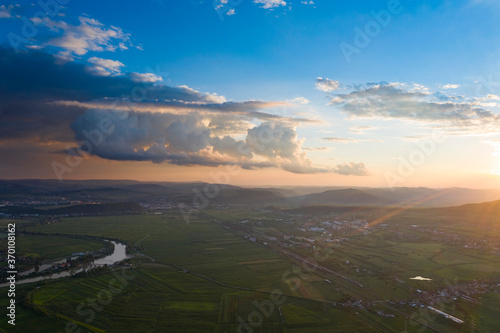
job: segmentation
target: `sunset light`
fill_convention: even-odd
[[[0,332],[238,333],[433,332],[447,333],[500,332],[500,1],[488,0],[186,0],[100,1],[58,0],[3,0],[0,6],[0,297],[3,316]]]

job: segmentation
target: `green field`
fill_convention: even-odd
[[[104,246],[106,242],[97,240],[81,238],[74,238],[68,239],[68,237],[62,236],[51,236],[27,234],[17,238],[17,248],[19,253],[24,256],[42,257],[49,260],[60,258],[65,258],[76,252],[82,252],[98,250]]]
[[[458,327],[443,317],[428,314],[417,308],[392,304],[388,300],[408,300],[416,290],[431,290],[442,287],[451,281],[455,283],[466,282],[500,270],[500,258],[474,250],[458,248],[427,238],[409,241],[398,241],[381,229],[369,235],[349,235],[349,240],[330,248],[332,253],[320,264],[364,284],[362,288],[339,277],[319,270],[297,273],[302,262],[282,254],[273,247],[253,242],[225,227],[227,223],[237,223],[247,216],[260,219],[259,229],[273,233],[281,227],[268,214],[251,211],[215,211],[193,218],[188,225],[176,211],[163,216],[145,215],[105,217],[68,218],[57,224],[29,226],[28,231],[37,232],[95,236],[123,240],[143,254],[132,259],[133,268],[89,277],[47,281],[34,285],[21,287],[26,293],[26,306],[19,304],[18,324],[14,329],[2,321],[0,328],[8,332],[32,332],[41,322],[45,331],[64,332],[64,327],[96,332],[242,332],[248,331],[257,332],[402,332],[407,327],[408,332],[420,332],[427,329],[422,323],[428,324],[440,332],[470,332],[473,317],[477,332],[486,332],[496,321],[488,316],[497,315],[499,307],[498,294],[489,292],[481,305],[459,300],[455,309],[445,309],[466,320],[466,324]],[[63,236],[31,236],[27,249],[48,256],[57,256],[73,248],[98,247],[101,242]],[[371,307],[339,306],[338,302],[346,304],[351,299],[376,302]],[[312,254],[306,249],[296,248],[295,254],[305,257]],[[428,276],[432,281],[409,280],[416,275]],[[43,239],[53,238],[52,246],[44,247]],[[120,284],[119,274],[129,277],[124,286]],[[277,291],[282,295],[279,303],[272,296]],[[410,229],[410,233],[418,235],[422,231]],[[410,217],[406,223],[414,223]]]

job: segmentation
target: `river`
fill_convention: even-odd
[[[113,243],[114,247],[113,253],[107,256],[100,258],[96,259],[93,261],[85,263],[82,265],[59,273],[55,273],[26,279],[16,280],[16,284],[22,284],[36,282],[44,280],[55,279],[66,277],[70,276],[83,271],[91,269],[98,266],[109,265],[113,264],[116,262],[121,261],[125,259],[130,258],[126,253],[126,245],[115,241],[105,240]],[[9,285],[9,283],[1,283],[0,288],[4,287]],[[21,276],[22,272],[17,274]]]

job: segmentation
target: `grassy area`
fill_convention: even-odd
[[[498,294],[490,293],[478,304],[463,300],[457,300],[456,314],[468,322],[463,326],[455,326],[446,318],[421,312],[417,307],[391,305],[384,300],[409,299],[416,289],[429,290],[440,288],[451,282],[458,283],[496,274],[500,263],[500,257],[472,249],[464,249],[430,237],[424,226],[433,224],[435,217],[418,218],[413,211],[407,219],[399,218],[391,232],[406,229],[413,239],[398,239],[395,234],[380,228],[368,235],[349,234],[349,240],[331,248],[331,254],[320,264],[363,284],[362,288],[334,275],[316,270],[303,275],[296,274],[301,262],[281,254],[272,247],[253,242],[225,228],[224,221],[237,224],[249,218],[260,219],[259,232],[272,234],[281,227],[291,228],[278,219],[281,215],[241,210],[210,211],[202,217],[193,217],[188,225],[176,211],[163,216],[144,215],[84,218],[69,218],[59,223],[29,227],[29,231],[96,236],[120,239],[135,247],[146,256],[134,259],[135,267],[125,272],[130,277],[123,289],[107,298],[110,290],[120,289],[119,281],[112,271],[99,276],[48,281],[30,293],[32,302],[39,310],[55,316],[45,324],[52,325],[51,332],[62,332],[61,327],[73,321],[86,330],[113,332],[234,332],[249,324],[253,332],[401,332],[407,327],[408,332],[419,332],[423,325],[408,318],[422,318],[442,332],[469,332],[472,317],[480,331],[488,332],[495,325],[500,305]],[[62,236],[53,236],[56,246],[44,248],[42,240],[30,240],[33,251],[54,255],[69,249],[75,239]],[[368,309],[340,306],[325,302],[345,302],[346,297],[381,302]],[[45,317],[31,311],[19,325],[29,325]],[[272,303],[271,293],[277,290],[284,294],[281,304]],[[303,257],[311,256],[310,250],[295,248],[294,252]],[[103,303],[92,309],[88,301],[100,298]],[[417,275],[428,277],[433,281],[410,280]],[[457,233],[465,233],[462,223]],[[443,227],[451,230],[451,226],[444,222]],[[271,303],[273,309],[263,314]],[[410,226],[418,223],[419,229]],[[1,328],[10,329],[2,323]]]
[[[69,257],[72,253],[79,252],[95,251],[101,249],[106,242],[98,240],[85,238],[70,238],[65,236],[47,235],[19,234],[18,232],[16,239],[16,256],[18,258],[16,265],[18,272],[35,265],[37,261],[40,263],[45,260],[63,259]],[[0,251],[6,251],[7,245],[6,234],[0,234]],[[7,265],[7,261],[1,261],[0,268]],[[22,256],[26,259],[19,260]]]
[[[105,243],[104,241],[82,238],[70,238],[63,236],[51,236],[26,234],[21,237],[17,236],[17,249],[20,256],[40,257],[46,259],[64,258],[69,256],[73,253],[99,250]]]

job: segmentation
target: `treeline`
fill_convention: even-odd
[[[70,238],[82,238],[98,240],[102,241],[115,241],[123,244],[127,244],[127,242],[121,239],[117,238],[109,237],[105,237],[105,238],[93,235],[83,234],[70,234],[55,232],[57,233],[51,233],[36,231],[27,231],[21,228],[21,232],[24,234],[40,235],[49,236],[64,236]],[[24,223],[23,226],[35,225],[37,224],[32,224]],[[105,242],[106,245],[107,243],[110,247],[109,242]]]
[[[141,214],[144,212],[142,207],[138,203],[132,202],[124,202],[122,203],[87,204],[66,207],[47,209],[43,209],[27,206],[17,206],[1,207],[0,212],[13,215],[41,215],[64,216],[80,216],[103,215]]]

